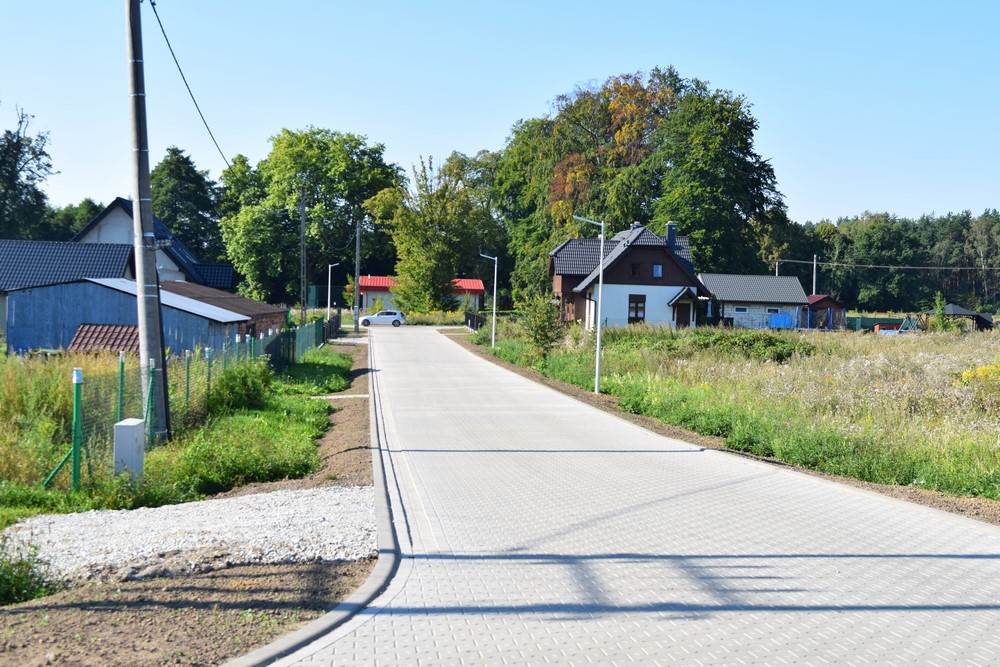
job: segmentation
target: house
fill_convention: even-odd
[[[844,305],[829,295],[814,295],[808,295],[808,307],[800,312],[798,327],[805,329],[844,330],[847,325],[847,311]]]
[[[800,321],[801,311],[808,308],[809,302],[798,278],[793,276],[715,274],[701,273],[698,277],[719,304],[718,316],[726,326],[755,329],[766,328],[791,328]]]
[[[121,278],[99,279],[89,278],[8,291],[7,345],[10,352],[20,353],[39,348],[52,349],[67,348],[83,324],[137,326],[136,281]],[[176,352],[201,346],[219,349],[225,341],[233,342],[237,334],[251,321],[251,317],[164,290],[160,295],[164,347]]]
[[[211,264],[201,263],[187,246],[174,236],[166,226],[154,215],[153,225],[156,247],[156,263],[160,281],[182,280],[220,289],[231,289],[233,281],[233,267],[228,264]],[[131,201],[118,197],[80,231],[71,241],[78,243],[108,243],[132,245],[134,237],[133,208]]]
[[[28,241],[22,240],[0,240],[0,336],[8,329],[9,311],[8,294],[14,290],[22,290],[84,278],[134,278],[134,265],[133,246],[124,244],[90,244],[84,245],[68,242]]]
[[[376,299],[380,299],[383,308],[391,309],[395,307],[394,301],[395,297],[392,290],[397,284],[393,278],[386,276],[369,276],[359,278],[360,309],[365,310],[371,308]],[[484,282],[480,279],[464,278],[455,278],[453,282],[453,289],[452,294],[456,301],[456,306],[466,302],[472,310],[482,310],[485,292]]]
[[[603,261],[603,291],[604,305],[601,309],[606,327],[639,323],[657,324],[677,328],[694,326],[700,302],[709,299],[710,293],[694,273],[687,236],[677,236],[675,223],[668,223],[665,236],[658,235],[640,224],[636,224],[606,240]],[[597,321],[597,295],[601,267],[600,239],[569,239],[550,253],[548,272],[553,281],[553,291],[559,303],[563,320],[569,322],[579,321],[591,329]]]

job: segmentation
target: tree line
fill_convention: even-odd
[[[882,212],[801,225],[789,219],[772,165],[753,149],[757,123],[745,98],[668,68],[620,75],[557,97],[549,115],[517,121],[501,150],[449,155],[440,165],[426,158],[408,172],[385,159],[385,146],[358,135],[312,127],[296,131],[284,129],[271,138],[271,153],[256,164],[238,154],[216,183],[176,146],[152,170],[153,212],[205,261],[230,261],[242,277],[240,292],[261,300],[293,302],[298,294],[300,216],[305,207],[310,277],[324,276],[328,264],[340,262],[340,274],[354,265],[355,234],[362,234],[362,273],[397,275],[400,307],[417,311],[448,307],[452,277],[489,275],[493,267],[479,252],[499,257],[503,300],[518,303],[552,291],[546,274],[548,253],[567,238],[594,236],[597,229],[574,219],[574,215],[606,221],[609,235],[638,222],[663,235],[667,221],[676,221],[679,234],[689,235],[696,271],[759,274],[774,271],[799,276],[807,290],[812,284],[812,266],[786,261],[821,259],[816,289],[861,310],[926,310],[937,292],[969,308],[996,310],[1000,302],[997,268],[1000,264],[1000,215],[995,210],[906,219]],[[91,199],[63,208],[50,208],[40,187],[53,168],[46,152],[48,135],[29,133],[30,116],[19,110],[17,128],[5,132],[0,147],[0,238],[69,238],[103,207]],[[930,270],[875,268],[884,266],[947,267]]]

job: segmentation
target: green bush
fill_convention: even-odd
[[[265,406],[274,376],[274,372],[263,357],[255,360],[231,366],[225,369],[212,384],[209,400],[210,412],[230,411],[240,409],[258,409]]]
[[[9,605],[49,595],[57,590],[58,586],[51,576],[48,565],[40,559],[35,546],[23,544],[3,534],[0,534],[0,605]]]

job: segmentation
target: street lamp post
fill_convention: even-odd
[[[331,292],[331,284],[332,268],[340,265],[340,263],[334,263],[328,265],[328,279],[327,302],[327,313],[326,318],[328,322],[330,319],[331,304],[330,300]]]
[[[481,253],[480,256],[494,261],[493,297],[492,304],[492,325],[491,348],[495,348],[496,326],[497,291],[498,257],[494,257]]]
[[[603,274],[604,254],[605,232],[605,223],[595,221],[585,218],[579,216],[573,215],[574,219],[580,220],[600,227],[599,275],[597,314],[597,325],[595,383],[595,393],[600,395],[601,344],[602,346],[602,320],[603,298]]]

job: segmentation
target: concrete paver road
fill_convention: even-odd
[[[478,359],[431,328],[372,330],[373,390],[377,395],[394,517],[403,552],[402,565],[386,592],[353,620],[280,663],[313,665],[588,664],[1000,664],[1000,529],[654,434]]]

